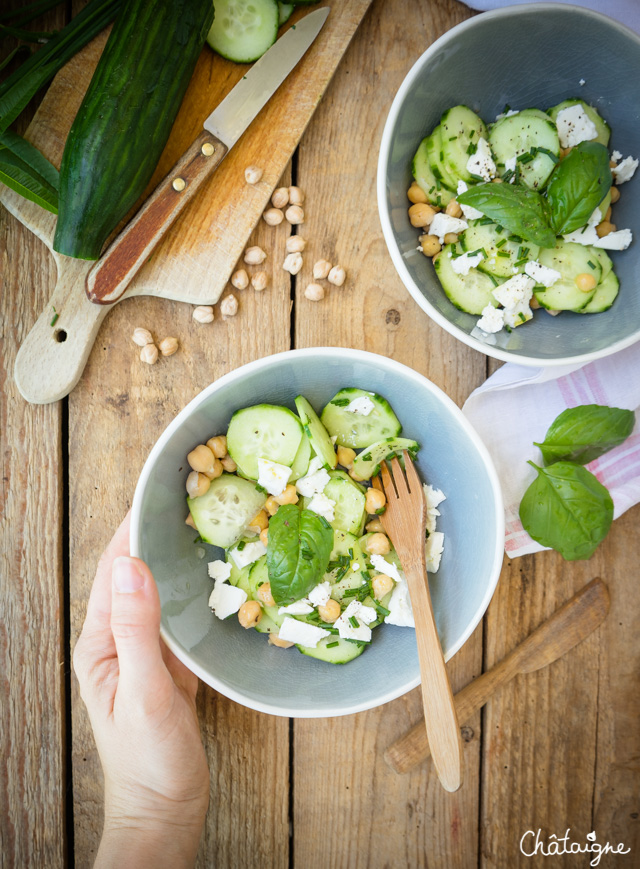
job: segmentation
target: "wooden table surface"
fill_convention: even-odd
[[[367,349],[399,360],[427,376],[460,404],[497,366],[441,330],[413,302],[394,271],[380,229],[374,190],[378,149],[388,108],[406,72],[431,42],[472,13],[454,0],[374,0],[285,175],[306,191],[304,236],[310,240],[305,266],[296,279],[274,266],[268,292],[242,291],[238,317],[204,326],[194,323],[189,305],[141,297],[117,305],[103,324],[82,380],[66,401],[31,407],[20,398],[11,376],[16,351],[47,300],[56,269],[44,246],[4,211],[0,214],[1,296],[0,334],[2,501],[0,557],[0,866],[5,867],[91,866],[101,833],[102,774],[88,720],[69,661],[82,624],[97,559],[131,503],[136,480],[151,446],[174,415],[207,384],[245,362],[294,347],[337,345]],[[374,711],[327,720],[286,720],[250,711],[201,684],[198,709],[211,773],[211,801],[197,866],[321,869],[351,867],[445,867],[588,866],[587,856],[526,859],[518,850],[522,834],[532,829],[582,842],[593,829],[600,843],[625,843],[629,856],[603,857],[600,866],[640,866],[639,810],[640,597],[637,593],[640,507],[615,522],[610,535],[590,561],[568,564],[551,551],[504,562],[499,585],[484,620],[447,667],[457,690],[506,654],[557,607],[597,574],[608,582],[612,604],[607,621],[590,638],[548,669],[517,678],[464,726],[465,786],[453,796],[442,791],[429,762],[401,777],[385,765],[382,751],[421,717],[418,689]],[[129,336],[137,325],[180,338],[180,353],[152,368],[139,362]],[[317,304],[303,298],[312,263],[321,256],[345,266],[349,281]],[[286,228],[258,227],[252,241],[282,249]],[[48,23],[64,23],[63,10],[49,14]]]

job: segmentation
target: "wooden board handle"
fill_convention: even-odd
[[[203,131],[150,196],[89,272],[86,283],[86,294],[91,301],[101,305],[108,305],[117,301],[123,294],[131,280],[146,261],[164,234],[229,151],[222,142],[209,132]]]
[[[454,696],[459,721],[464,723],[487,702],[494,693],[519,673],[527,673],[546,666],[561,657],[587,637],[604,621],[609,609],[609,595],[606,585],[597,577],[577,593],[499,663],[470,683]],[[424,722],[420,721],[402,737],[391,745],[384,753],[385,762],[397,773],[406,773],[429,757],[430,751]]]

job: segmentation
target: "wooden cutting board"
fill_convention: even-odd
[[[122,296],[150,295],[196,304],[216,304],[306,127],[371,0],[330,0],[331,13],[312,47],[171,229]],[[27,201],[0,183],[0,202],[50,249],[57,263],[58,279],[50,300],[17,354],[15,369],[16,384],[25,399],[34,403],[48,403],[66,396],[79,380],[99,327],[110,308],[89,303],[83,288],[89,264],[59,255],[52,248],[56,216]],[[25,136],[59,167],[65,140],[106,40],[106,33],[98,37],[58,72]],[[247,67],[226,61],[205,46],[165,149],[148,190],[148,195],[201,131],[203,121],[246,72]],[[244,168],[252,164],[265,170],[260,183],[248,186],[244,179]],[[293,26],[308,10],[301,6],[286,26]]]

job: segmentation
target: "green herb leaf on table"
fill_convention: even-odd
[[[625,441],[632,431],[635,423],[634,411],[593,404],[580,406],[563,411],[554,421],[549,428],[542,443],[535,443],[541,450],[545,463],[560,461],[569,461],[587,464]]]
[[[547,199],[549,207],[551,228],[559,235],[573,232],[586,224],[594,210],[605,197],[612,184],[612,176],[609,164],[609,156],[606,146],[596,142],[583,142],[573,148],[569,154],[556,166],[547,187]]]
[[[269,522],[269,542],[267,554],[267,566],[272,595],[278,605],[287,605],[305,596],[322,578],[328,566],[333,545],[333,529],[324,518],[309,510],[300,510],[294,505],[281,506]]]
[[[27,199],[36,203],[56,215],[58,208],[58,194],[56,189],[27,163],[6,147],[0,146],[0,181]]]
[[[607,534],[613,519],[613,502],[607,489],[585,467],[569,462],[558,462],[543,469],[529,461],[539,474],[527,490],[520,505],[519,515],[524,528],[534,541],[558,551],[567,561],[589,559]]]
[[[547,220],[545,202],[542,196],[537,192],[524,187],[507,184],[484,183],[472,187],[457,197],[459,203],[474,207],[514,234],[541,247],[552,248],[556,243],[556,237]]]

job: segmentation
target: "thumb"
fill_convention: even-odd
[[[111,628],[115,643],[119,668],[119,688],[137,693],[156,689],[166,680],[167,672],[162,657],[159,641],[160,613],[160,603],[157,588],[150,570],[144,562],[135,558],[120,556],[114,560],[112,570],[112,587]]]

